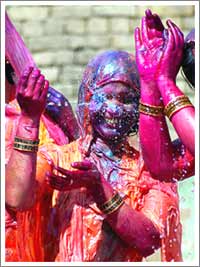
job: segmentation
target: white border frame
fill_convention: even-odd
[[[117,263],[109,262],[110,263],[103,262],[99,263],[95,262],[63,262],[40,262],[36,263],[20,262],[13,263],[9,262],[5,262],[5,236],[4,229],[5,207],[5,179],[1,179],[1,238],[1,266],[95,266],[93,265],[100,266],[146,266],[199,266],[199,195],[199,179],[198,175],[199,171],[199,127],[197,127],[195,134],[195,144],[196,148],[195,155],[195,171],[196,175],[195,182],[195,229],[196,227],[195,235],[196,239],[195,246],[195,253],[196,257],[193,262],[184,262],[178,263],[172,262],[168,263],[160,262],[115,262]],[[132,5],[141,5],[139,6],[156,5],[160,6],[167,5],[178,5],[182,6],[195,5],[195,39],[196,47],[199,43],[199,1],[1,1],[1,29],[5,29],[5,7],[13,5],[16,6],[24,5],[29,6],[56,5],[54,6],[65,5],[83,6],[88,5],[110,5],[114,6],[125,5],[131,6]],[[1,131],[1,151],[1,155],[3,156],[1,160],[1,178],[5,176],[5,161],[4,157],[5,153],[5,103],[5,75],[3,75],[5,72],[5,47],[4,43],[5,39],[5,31],[2,31],[1,40],[1,111]],[[195,92],[195,108],[196,106],[195,125],[199,125],[199,46],[195,51],[195,58],[197,59],[195,63],[195,84],[197,89]]]

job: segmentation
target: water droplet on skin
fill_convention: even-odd
[[[160,234],[160,239],[163,239],[164,238],[164,234]]]

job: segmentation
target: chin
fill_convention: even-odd
[[[120,142],[121,142],[121,140],[125,138],[126,135],[122,134],[119,131],[118,133],[115,129],[105,128],[103,127],[97,130],[98,134],[104,141],[117,143]]]

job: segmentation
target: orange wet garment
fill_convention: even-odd
[[[52,212],[49,216],[49,220],[41,221],[41,229],[47,228],[55,234],[54,239],[50,245],[53,252],[51,255],[46,255],[46,261],[48,257],[54,255],[56,261],[66,262],[75,261],[92,261],[96,262],[101,261],[142,261],[142,256],[133,248],[124,243],[112,229],[106,221],[104,216],[93,201],[93,197],[84,188],[63,192],[54,191]],[[149,218],[150,218],[161,234],[162,243],[161,252],[163,261],[181,261],[181,228],[178,204],[178,197],[175,183],[162,183],[151,178],[149,174],[146,170],[138,152],[133,159],[124,155],[120,162],[110,160],[91,153],[90,159],[95,162],[99,170],[104,176],[111,183],[113,188],[117,190],[123,195],[126,202],[134,209],[142,212]],[[52,144],[41,147],[40,152],[47,158],[51,157],[55,164],[67,169],[72,169],[70,164],[74,161],[81,161],[83,158],[79,150],[78,140],[68,145],[62,147],[58,147]],[[32,235],[37,235],[37,229],[31,227],[31,222],[27,217],[27,229],[21,228],[21,235],[27,236],[27,232],[33,231]],[[25,251],[26,241],[22,246],[18,248],[22,251]],[[41,232],[43,241],[45,238],[47,231]],[[22,221],[26,213],[21,213],[21,219]],[[45,171],[45,167],[41,167],[41,173]],[[48,246],[47,242],[44,247]]]
[[[20,113],[20,109],[16,99],[15,99],[8,104],[6,104],[6,111],[5,109],[6,116],[6,120],[5,131],[6,135],[5,142],[5,163],[7,163],[10,157],[13,146],[14,137],[15,137]],[[18,252],[16,252],[17,244],[16,238],[18,226],[16,219],[16,214],[12,212],[11,213],[6,211],[5,226],[6,226],[5,233],[5,260],[10,262],[15,261],[21,261],[21,256],[18,255]],[[63,135],[62,131],[58,129],[56,125],[55,125],[49,120],[43,116],[40,125],[39,133],[40,145],[42,145],[45,143],[54,143],[55,141],[53,138],[52,132],[58,133],[57,141],[61,143],[66,143],[67,141],[66,137]],[[37,245],[35,248],[36,254],[32,251],[31,257],[25,258],[23,257],[24,261],[44,261],[44,252],[39,252],[38,253],[39,249]],[[49,191],[48,194],[44,196],[43,206],[49,207]],[[36,217],[40,216],[40,211],[38,207],[34,210]],[[33,225],[37,226],[37,220]],[[22,238],[27,238],[27,235]],[[39,238],[37,242],[39,243]],[[49,165],[46,167],[49,168]],[[45,205],[45,201],[47,202]]]
[[[7,105],[6,103],[5,115],[6,123],[5,127],[6,157],[6,164],[8,161],[13,145],[14,138],[16,134],[16,131],[18,126],[18,122],[20,114],[20,108],[18,104],[16,99],[15,99],[8,103]],[[59,127],[49,119],[42,115],[40,123],[39,136],[40,141],[40,145],[42,145],[45,143],[56,143],[60,145],[62,145],[68,143],[68,139],[67,138]]]

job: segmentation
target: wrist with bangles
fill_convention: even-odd
[[[182,96],[177,96],[173,98],[173,99],[169,101],[165,107],[164,112],[167,117],[171,120],[172,116],[178,111],[186,107],[193,107],[193,106],[188,97],[184,95],[180,95]]]
[[[144,103],[140,100],[139,107],[139,112],[147,115],[156,117],[160,116],[164,114],[164,107],[160,105],[157,105],[157,106]]]
[[[139,108],[139,112],[147,115],[157,117],[162,115],[166,115],[171,121],[172,116],[178,111],[186,107],[193,107],[193,106],[188,97],[184,95],[180,95],[182,96],[177,96],[170,100],[165,107],[161,106],[156,106],[144,103],[140,101]]]
[[[107,201],[100,205],[98,205],[98,208],[106,215],[111,214],[119,209],[125,202],[124,203],[123,199],[118,192],[115,192],[113,196]]]
[[[39,139],[33,140],[29,139],[25,139],[20,137],[15,136],[14,141],[14,142],[13,146],[15,150],[30,152],[37,152],[38,150],[39,143]]]

